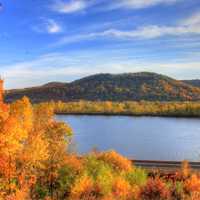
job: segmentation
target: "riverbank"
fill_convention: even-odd
[[[132,117],[130,116],[135,117],[159,117],[176,118],[199,118],[200,120],[200,115],[171,115],[159,114],[161,115],[157,114],[142,114],[126,113],[105,113],[107,112],[99,113],[91,113],[83,112],[85,113],[81,112],[77,113],[73,112],[55,112],[56,115],[75,115],[79,116],[77,115],[84,116],[123,116]]]
[[[171,172],[172,173],[178,171],[176,170],[180,170],[184,162],[185,161],[170,161],[146,160],[131,160],[131,161],[135,166],[144,168],[145,169],[151,171],[158,170],[163,173],[167,173]],[[197,173],[200,169],[200,162],[188,162],[188,164],[193,172],[197,171]]]
[[[61,114],[84,115],[100,115],[115,116],[113,115],[122,116],[136,116],[169,117],[177,117],[196,118],[200,118],[200,102],[150,102],[145,101],[137,102],[133,101],[123,102],[115,102],[107,101],[103,102],[81,101],[77,102],[53,102],[47,103],[46,102],[47,106],[52,106],[56,114]]]

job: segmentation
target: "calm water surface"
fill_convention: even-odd
[[[95,148],[99,150],[107,150],[114,149],[120,153],[130,158],[138,159],[159,160],[181,160],[185,159],[192,160],[200,160],[200,119],[186,118],[173,118],[151,117],[139,117],[117,116],[88,116],[60,115],[55,118],[61,121],[68,122],[74,130],[73,145],[79,153],[86,153]]]

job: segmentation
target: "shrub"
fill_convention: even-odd
[[[69,195],[69,194],[71,190],[71,188],[75,181],[78,175],[74,169],[68,166],[65,166],[61,168],[58,173],[58,190],[60,195],[58,196],[64,197],[68,195]]]
[[[42,186],[38,184],[36,184],[35,187],[36,198],[40,199],[44,199],[48,194],[48,189],[47,188]]]
[[[113,184],[113,196],[117,199],[124,200],[131,199],[132,197],[132,189],[129,183],[124,179],[120,177],[116,178],[116,179]]]
[[[199,192],[200,194],[200,181],[199,177],[195,174],[193,175],[188,179],[185,181],[184,187],[187,193]]]
[[[173,182],[170,186],[171,194],[171,199],[174,200],[180,200],[184,199],[184,189],[183,182],[178,181],[174,183]]]
[[[111,151],[107,152],[99,154],[98,158],[101,160],[102,160],[106,163],[107,163],[114,169],[120,171],[131,171],[132,167],[132,162],[126,158],[120,155],[114,151]]]
[[[101,167],[103,168],[100,168],[97,176],[95,182],[96,180],[96,183],[99,187],[101,191],[102,196],[107,195],[111,192],[112,188],[113,180],[113,176],[110,169],[104,166]]]
[[[109,165],[102,161],[97,159],[96,155],[92,154],[92,155],[87,156],[85,160],[85,164],[86,168],[85,171],[93,180],[100,189],[102,195],[107,195],[112,189],[113,175],[113,171],[111,167]]]
[[[154,179],[150,178],[147,182],[146,186],[143,187],[141,194],[142,199],[147,200],[166,200],[170,199],[170,194],[169,190],[167,186],[161,179],[157,178]]]
[[[98,198],[98,196],[100,196],[99,192],[99,188],[95,186],[95,185],[92,179],[86,175],[83,175],[81,178],[76,181],[71,191],[70,200],[94,200]]]
[[[188,177],[190,173],[190,169],[188,161],[186,161],[186,160],[182,162],[181,169],[181,174],[183,178],[187,178]]]
[[[82,159],[77,157],[77,155],[69,155],[67,156],[66,156],[64,161],[64,165],[67,166],[72,169],[78,173],[80,173],[83,169],[83,164]]]
[[[128,182],[132,185],[138,185],[140,187],[144,186],[146,184],[147,180],[147,174],[145,170],[140,168],[135,168],[133,169],[129,172],[126,174],[126,178]]]

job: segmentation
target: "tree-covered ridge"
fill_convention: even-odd
[[[196,87],[200,87],[200,79],[196,79],[192,80],[183,80],[183,82],[184,82],[191,85]]]
[[[173,79],[169,77],[153,73],[145,72],[139,73],[131,73],[114,75],[110,74],[99,74],[91,76],[69,83],[50,83],[44,86],[24,89],[7,91],[6,96],[6,101],[10,102],[14,100],[22,98],[24,95],[30,98],[32,102],[45,102],[53,100],[56,101],[75,101],[79,100],[102,101],[138,101],[142,100],[151,101],[196,101],[200,100],[200,88],[191,85],[184,82]]]

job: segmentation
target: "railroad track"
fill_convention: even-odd
[[[176,170],[181,168],[182,162],[176,161],[158,161],[142,160],[131,160],[135,166],[142,167],[148,169],[156,169],[160,170],[169,171]],[[189,165],[191,169],[196,171],[200,171],[200,162],[189,162]]]

